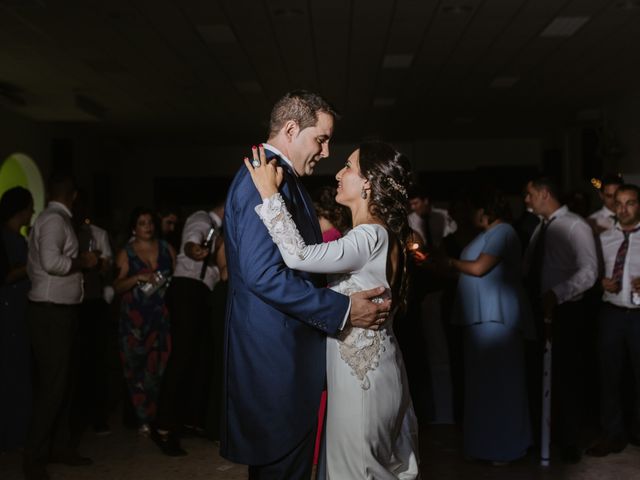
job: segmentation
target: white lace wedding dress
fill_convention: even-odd
[[[327,476],[328,480],[389,479],[418,479],[417,425],[409,393],[407,380],[401,354],[392,329],[393,315],[378,331],[350,328],[337,338],[327,338],[327,369],[328,397],[326,430]],[[374,224],[356,226],[342,238],[332,242],[314,245],[305,245],[279,193],[275,194],[256,209],[289,267],[301,271],[331,274],[330,288],[345,295],[381,286],[389,287],[386,275],[387,255],[389,240],[387,232],[383,226]]]

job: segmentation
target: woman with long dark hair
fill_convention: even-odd
[[[395,306],[388,319],[376,330],[367,330],[346,325],[338,338],[327,338],[327,372],[328,398],[326,439],[327,453],[327,477],[338,479],[413,479],[418,477],[417,426],[409,393],[403,361],[392,328],[394,314],[405,306],[408,286],[406,241],[409,233],[406,208],[409,177],[409,161],[387,143],[367,141],[351,154],[344,167],[336,176],[338,183],[336,201],[351,211],[353,228],[343,237],[331,242],[314,245],[305,244],[278,191],[283,175],[281,168],[274,163],[267,163],[262,149],[253,151],[256,167],[244,159],[264,203],[256,209],[281,253],[288,268],[310,272],[330,274],[330,288],[346,295],[384,285]]]

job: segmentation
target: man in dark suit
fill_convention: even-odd
[[[232,461],[249,465],[249,479],[306,479],[310,478],[318,408],[325,379],[325,335],[336,335],[349,324],[365,328],[377,325],[389,314],[389,302],[378,305],[368,300],[382,292],[382,288],[354,294],[349,298],[326,288],[326,278],[288,269],[253,207],[263,202],[243,164],[231,185],[225,208],[225,243],[229,275],[229,288],[225,327],[225,365],[221,454]],[[305,241],[310,244],[323,242],[313,204],[298,177],[311,174],[317,162],[328,156],[335,115],[328,103],[312,92],[290,92],[277,102],[271,113],[269,141],[264,146],[268,159],[274,159],[284,168],[284,179],[280,191]]]

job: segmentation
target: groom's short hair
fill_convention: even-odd
[[[280,131],[287,121],[292,120],[296,122],[301,130],[317,125],[318,113],[323,112],[331,115],[335,118],[339,117],[336,110],[324,99],[320,95],[304,90],[297,90],[286,93],[282,98],[277,101],[272,110],[270,118],[270,129],[269,136],[274,136]]]

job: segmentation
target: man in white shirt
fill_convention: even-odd
[[[616,214],[618,221],[614,228],[603,232],[600,236],[603,252],[604,266],[603,291],[603,305],[599,318],[599,336],[598,341],[600,372],[601,404],[601,425],[603,432],[603,437],[598,443],[587,450],[587,454],[598,457],[620,452],[627,446],[628,440],[624,417],[622,395],[623,374],[627,353],[632,365],[631,371],[635,378],[629,384],[635,384],[636,392],[634,400],[632,429],[630,442],[640,446],[640,202],[640,188],[635,185],[620,185],[616,192],[615,199]]]
[[[209,211],[199,210],[188,217],[184,226],[180,250],[177,258],[175,271],[167,295],[167,302],[171,316],[172,350],[164,374],[158,404],[158,410],[155,427],[150,436],[166,455],[175,456],[185,455],[186,451],[181,448],[178,434],[185,419],[185,406],[189,404],[190,424],[199,428],[203,427],[206,396],[206,388],[209,384],[200,355],[204,340],[210,337],[208,327],[211,320],[211,293],[220,278],[218,267],[214,264],[217,241],[221,231],[224,205],[221,201]]]
[[[597,234],[614,227],[616,217],[615,194],[620,185],[624,183],[623,178],[619,175],[608,175],[603,178],[599,191],[599,195],[604,205],[588,217],[588,221]]]
[[[409,368],[410,383],[413,387],[413,398],[419,418],[431,417],[434,422],[449,423],[453,420],[451,414],[454,408],[451,400],[453,393],[450,369],[453,360],[448,348],[451,343],[447,337],[450,333],[444,321],[442,304],[445,287],[449,285],[448,280],[430,263],[424,263],[419,260],[421,250],[432,254],[443,246],[443,240],[457,231],[457,224],[446,209],[434,208],[426,190],[417,185],[408,192],[409,205],[412,211],[408,217],[409,227],[418,235],[413,237],[422,248],[414,254],[416,268],[412,269],[412,282],[416,287],[413,292],[417,307],[412,315],[418,314],[420,324],[413,335],[406,334],[407,339],[411,338],[411,343],[407,342],[405,349],[413,352],[416,359]],[[424,359],[424,351],[431,353]],[[417,385],[424,385],[423,389]]]
[[[582,295],[596,283],[598,267],[595,243],[591,228],[584,219],[568,210],[567,206],[560,203],[559,189],[550,178],[540,177],[527,183],[525,201],[533,213],[542,217],[542,221],[535,230],[525,256],[525,263],[535,311],[551,325],[554,345],[553,378],[554,383],[553,398],[558,404],[558,418],[555,424],[563,451],[563,461],[574,463],[580,460],[581,452],[578,447],[578,433],[580,426],[580,408],[583,402],[581,396],[585,341],[585,309]]]
[[[414,188],[409,193],[409,202],[412,212],[408,217],[408,222],[411,229],[418,233],[426,248],[435,248],[440,246],[443,239],[457,231],[457,224],[449,214],[447,210],[433,207],[429,198],[425,191],[419,188]]]
[[[27,272],[32,284],[26,316],[34,360],[34,392],[33,409],[24,454],[23,470],[28,480],[47,479],[46,463],[57,462],[69,465],[87,465],[93,462],[89,459],[79,456],[71,442],[69,428],[69,396],[71,389],[70,369],[72,346],[77,326],[78,306],[83,298],[82,269],[94,267],[97,263],[96,253],[88,252],[78,255],[78,241],[73,228],[71,208],[76,196],[76,188],[72,178],[65,174],[55,174],[49,182],[50,203],[36,220],[30,233]]]

